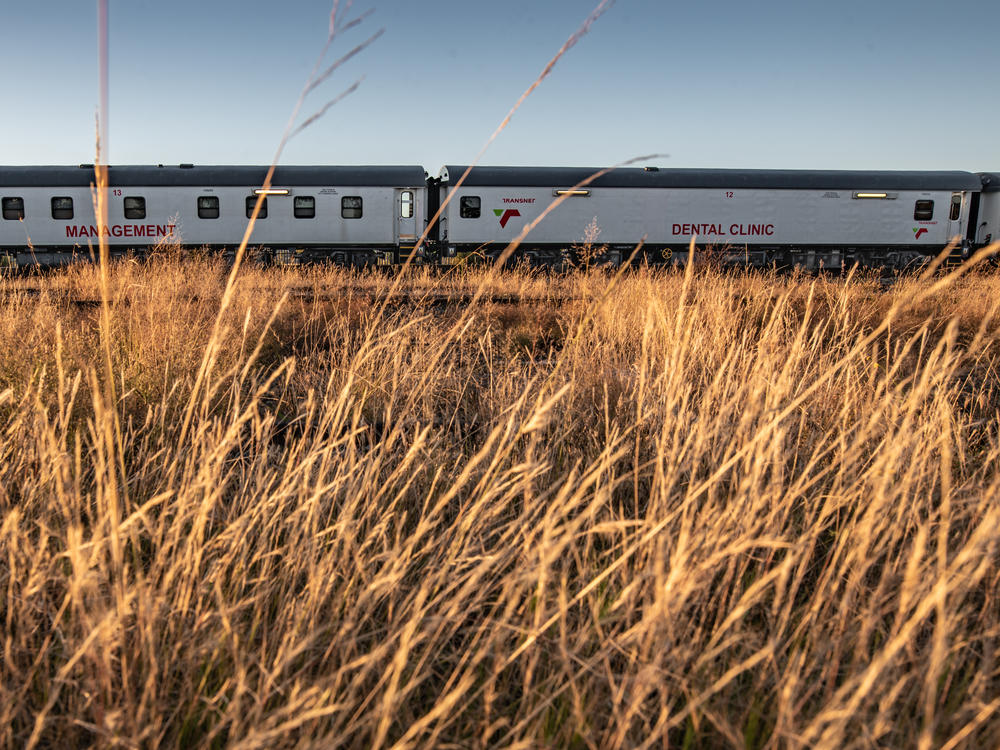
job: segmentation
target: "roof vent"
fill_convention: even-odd
[[[647,166],[642,169],[647,172],[657,172],[659,171],[659,167],[653,166]]]
[[[79,164],[79,168],[84,169],[91,169],[95,166],[94,165],[93,163],[88,164],[84,163],[80,163],[82,164]]]
[[[181,163],[178,168],[185,169],[191,169],[195,166],[191,163]]]

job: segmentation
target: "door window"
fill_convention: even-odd
[[[962,200],[962,193],[953,193],[950,208],[949,219],[952,221],[958,220],[961,216]]]

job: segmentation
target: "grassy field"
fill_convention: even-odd
[[[877,280],[645,270],[544,277],[513,271],[355,275],[338,269],[245,269],[216,326],[227,273],[217,261],[165,259],[115,265],[108,280],[109,315],[102,324],[100,274],[88,265],[45,276],[0,279],[0,745],[7,747],[710,747],[996,747],[1000,740],[1000,276],[982,273],[905,279],[885,290]]]

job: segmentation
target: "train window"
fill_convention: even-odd
[[[60,219],[64,220],[73,218],[73,201],[71,197],[53,197],[51,200],[51,214],[53,219]]]
[[[363,212],[363,202],[361,196],[343,196],[341,202],[341,212],[342,218],[349,219],[357,219],[362,218]]]
[[[293,207],[293,213],[295,218],[315,218],[315,198],[312,196],[299,196],[294,198]]]
[[[124,197],[124,215],[126,219],[146,219],[145,197]]]
[[[4,197],[2,200],[2,215],[5,220],[20,220],[24,218],[24,205],[23,198],[19,197]]]
[[[914,215],[914,220],[931,220],[933,216],[934,200],[917,200],[915,204]]]
[[[413,192],[408,190],[401,192],[401,218],[412,218],[413,214]]]
[[[479,218],[481,214],[481,200],[479,196],[463,196],[460,201],[460,218]]]
[[[197,200],[198,217],[204,219],[217,219],[220,215],[220,205],[218,196],[200,196]]]
[[[962,201],[962,197],[961,193],[953,193],[951,203],[949,217],[950,220],[954,221],[959,219],[961,215]]]
[[[253,211],[259,197],[255,195],[246,197],[246,216],[248,219],[252,217]],[[266,196],[262,201],[259,213],[257,219],[266,219],[268,206]]]

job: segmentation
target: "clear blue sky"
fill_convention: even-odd
[[[976,0],[959,4],[906,0],[818,2],[618,0],[563,59],[482,159],[483,164],[602,166],[650,153],[670,154],[656,164],[680,167],[1000,170],[1000,1]],[[375,10],[369,20],[335,41],[330,62],[382,27],[386,33],[308,98],[306,115],[364,75],[362,86],[287,146],[283,164],[421,164],[435,174],[442,164],[469,162],[514,102],[596,5],[597,0],[355,0],[354,11]],[[295,100],[326,38],[332,3],[327,0],[110,0],[110,163],[179,163],[269,163]],[[0,164],[71,164],[93,161],[98,82],[96,1],[88,0],[5,3],[0,34],[5,83]]]

